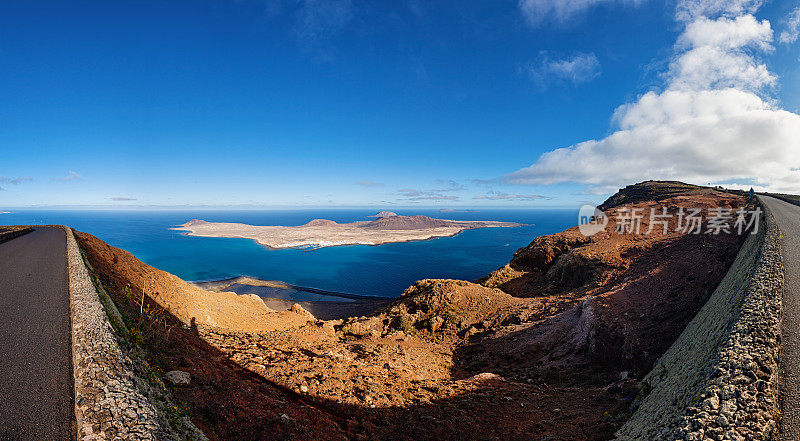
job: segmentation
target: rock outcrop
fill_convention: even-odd
[[[688,184],[676,181],[647,181],[627,186],[621,189],[597,208],[604,211],[620,206],[624,204],[637,203],[645,201],[660,201],[677,195],[704,192],[712,193],[720,191],[712,188]]]

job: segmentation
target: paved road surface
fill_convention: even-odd
[[[771,197],[759,196],[771,210],[782,232],[781,242],[784,262],[786,290],[783,299],[783,317],[779,380],[783,430],[779,440],[794,441],[800,440],[800,207]]]
[[[74,414],[68,284],[65,231],[57,228],[37,228],[32,232],[0,244],[0,441],[15,440],[72,440]]]

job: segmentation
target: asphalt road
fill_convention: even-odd
[[[785,275],[785,290],[783,300],[782,336],[780,354],[779,393],[782,416],[782,432],[778,440],[793,441],[800,440],[800,207],[771,197],[760,196],[761,200],[770,208],[782,232],[781,242],[783,255]]]
[[[69,440],[73,438],[74,415],[68,282],[65,233],[61,228],[37,228],[32,232],[0,244],[0,441],[15,440]]]

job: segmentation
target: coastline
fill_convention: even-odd
[[[265,280],[247,276],[239,276],[224,279],[201,281],[192,281],[190,283],[205,290],[216,291],[222,291],[234,285],[240,285],[256,287],[263,287],[277,289],[293,290],[303,292],[318,294],[330,297],[335,297],[353,300],[393,299],[396,297],[382,296],[373,296],[333,291],[310,287],[296,285],[281,281],[273,280]]]
[[[241,236],[233,236],[207,235],[199,234],[179,228],[170,228],[170,230],[183,231],[180,235],[191,237],[222,238],[245,239],[251,240],[260,246],[272,250],[299,249],[305,251],[313,251],[319,249],[331,247],[362,246],[379,246],[391,243],[400,243],[419,242],[451,237],[457,236],[468,229],[464,229],[448,234],[437,235],[423,238],[413,238],[402,240],[371,242],[323,243],[286,244],[286,246],[276,246],[267,244],[256,238]],[[519,224],[516,226],[523,226],[527,224]]]
[[[372,296],[324,290],[316,288],[299,286],[280,281],[270,280],[263,280],[246,276],[241,276],[218,280],[189,282],[193,285],[207,291],[220,292],[232,292],[238,295],[257,295],[269,309],[280,311],[290,310],[297,303],[311,313],[316,319],[329,320],[369,315],[395,301],[395,297]]]
[[[259,245],[273,250],[286,249],[297,249],[312,250],[322,248],[340,246],[365,245],[375,246],[391,243],[400,243],[455,236],[467,229],[492,228],[509,228],[525,226],[521,223],[493,221],[457,221],[431,218],[423,216],[395,216],[387,218],[380,217],[373,221],[363,221],[341,224],[326,219],[316,219],[304,225],[296,226],[262,226],[239,223],[219,222],[209,222],[195,219],[180,225],[170,228],[170,230],[181,231],[183,236],[251,239]]]

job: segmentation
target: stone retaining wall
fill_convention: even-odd
[[[796,197],[791,197],[786,195],[776,194],[766,194],[769,196],[783,201],[791,204],[800,206],[800,199],[799,199],[795,196]]]
[[[121,348],[83,259],[71,229],[66,228],[73,350],[73,370],[75,382],[75,411],[78,431],[77,440],[102,440],[109,439],[132,440],[176,440],[182,438],[159,422],[158,411],[142,391],[143,380],[135,375],[134,363]]]
[[[632,417],[617,433],[617,440],[767,440],[775,434],[779,410],[777,401],[778,359],[783,281],[783,269],[779,241],[780,232],[768,210],[763,218],[761,231],[746,240],[729,272],[698,314],[640,384],[641,395],[637,401],[638,407]]]
[[[17,237],[25,234],[33,230],[29,227],[25,227],[23,228],[19,228],[8,231],[0,231],[0,243]]]

